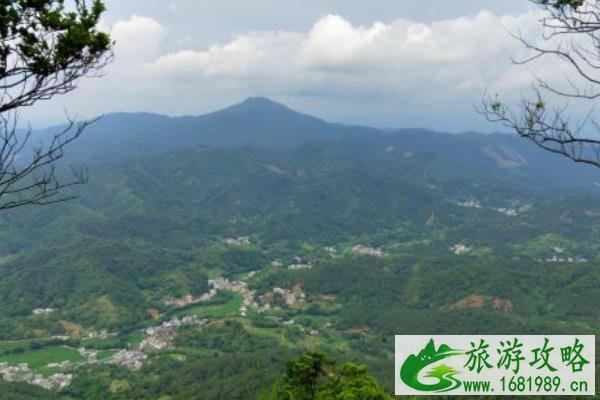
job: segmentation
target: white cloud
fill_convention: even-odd
[[[111,33],[113,38],[116,42],[116,48],[115,52],[118,59],[125,61],[151,61],[160,55],[161,48],[166,34],[166,29],[158,22],[151,18],[134,15],[127,20],[120,21],[115,24]]]
[[[333,94],[346,91],[374,93],[383,91],[402,93],[417,90],[425,95],[456,96],[448,90],[469,91],[491,87],[495,89],[514,88],[516,76],[510,67],[509,57],[519,53],[522,49],[515,39],[510,37],[503,28],[529,30],[537,25],[537,16],[532,13],[515,16],[498,16],[486,10],[475,15],[425,24],[401,19],[387,23],[376,22],[370,26],[356,26],[340,16],[330,15],[319,19],[308,32],[270,31],[251,32],[235,36],[230,42],[214,45],[205,50],[187,50],[163,55],[145,65],[145,71],[153,75],[156,79],[201,84],[209,80],[213,83],[238,87],[255,87],[262,85],[266,94],[273,91],[291,94],[297,91],[329,91]]]
[[[194,114],[239,100],[249,95],[264,95],[283,100],[312,112],[324,109],[323,105],[328,104],[330,118],[356,122],[390,121],[394,118],[417,118],[421,109],[429,107],[428,113],[454,113],[463,108],[463,123],[468,117],[474,121],[472,104],[478,102],[484,90],[497,91],[517,91],[528,86],[531,77],[525,70],[511,66],[509,58],[521,54],[523,48],[505,29],[530,33],[537,29],[539,15],[531,12],[517,15],[496,15],[488,10],[473,15],[427,23],[401,19],[362,26],[354,24],[337,14],[321,17],[307,31],[264,30],[237,34],[228,41],[211,45],[204,49],[189,48],[182,51],[169,51],[184,45],[188,40],[184,36],[176,37],[155,19],[139,16],[133,16],[114,25],[111,33],[117,42],[116,61],[107,69],[105,78],[85,85],[75,97],[93,96],[97,99],[89,113],[129,110],[142,110],[174,114]],[[356,116],[360,107],[362,115],[373,115],[369,120],[352,120],[346,115]],[[70,109],[77,108],[79,102],[74,101],[75,106],[65,105]],[[403,112],[398,111],[398,104],[402,104]],[[379,105],[366,105],[377,100]]]

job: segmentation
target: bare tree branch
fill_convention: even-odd
[[[16,118],[9,119],[2,116],[0,120],[0,138],[3,143],[0,153],[0,211],[26,205],[46,205],[72,199],[73,195],[62,195],[64,190],[73,186],[83,184],[88,181],[87,170],[71,168],[72,178],[66,181],[60,180],[57,170],[57,162],[63,158],[65,147],[80,137],[88,126],[96,120],[77,122],[70,120],[68,125],[36,147],[28,147],[31,140],[31,130],[24,132],[18,130],[16,126]]]
[[[90,5],[84,0],[59,0],[41,0],[31,1],[13,0],[0,2],[0,211],[27,205],[45,205],[67,200],[74,196],[62,193],[65,189],[88,182],[86,170],[71,168],[72,179],[63,181],[59,161],[63,159],[65,148],[81,136],[87,126],[95,121],[76,122],[70,118],[64,130],[42,140],[37,146],[32,146],[32,129],[18,130],[18,117],[20,109],[74,90],[78,81],[83,77],[99,76],[101,71],[112,59],[112,44],[108,35],[97,30],[99,19],[105,9],[101,0],[92,0]]]
[[[501,103],[498,97],[486,97],[476,110],[490,122],[500,123],[505,127],[515,131],[519,136],[530,140],[543,149],[566,157],[576,162],[600,167],[600,138],[586,137],[581,132],[590,125],[598,127],[597,123],[589,116],[575,125],[565,116],[568,106],[550,111],[546,107],[540,92],[536,90],[536,96],[534,100],[522,99],[517,106],[518,113]]]
[[[521,32],[511,33],[530,53],[526,58],[512,61],[518,65],[526,64],[546,58],[554,59],[569,68],[570,73],[565,75],[559,85],[537,77],[531,98],[521,98],[517,104],[508,105],[497,96],[484,98],[477,111],[489,121],[498,123],[516,132],[519,136],[530,140],[543,149],[566,157],[576,162],[600,167],[600,125],[592,117],[592,112],[578,121],[572,120],[566,115],[570,108],[568,103],[561,108],[549,109],[547,100],[543,96],[542,91],[559,98],[581,101],[589,101],[593,111],[593,102],[600,97],[600,0],[528,0],[542,8],[545,15],[540,22],[543,29],[541,40],[533,40],[524,36]]]

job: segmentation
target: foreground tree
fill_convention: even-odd
[[[312,352],[289,363],[283,384],[275,390],[269,398],[273,400],[390,400],[393,398],[382,390],[374,379],[369,375],[366,367],[350,363],[339,365],[320,353]]]
[[[600,96],[600,0],[529,0],[544,10],[545,16],[541,21],[543,32],[541,39],[535,41],[520,34],[513,35],[532,53],[524,60],[514,60],[518,64],[525,64],[543,59],[549,65],[556,63],[566,66],[570,72],[564,78],[564,82],[549,82],[540,78],[534,84],[533,95],[529,98],[523,98],[517,105],[508,105],[497,96],[485,99],[480,111],[489,121],[498,122],[515,131],[519,136],[530,140],[543,149],[567,157],[576,162],[588,164],[600,167],[600,125],[590,113],[587,117],[576,120],[569,116],[571,109],[567,106],[555,109],[549,107],[548,96],[563,98],[578,102],[589,102],[591,107]]]
[[[73,178],[66,181],[60,180],[56,171],[58,161],[63,157],[65,147],[79,137],[89,123],[70,120],[65,129],[49,138],[45,138],[33,147],[31,130],[25,131],[18,129],[18,117],[20,109],[74,90],[79,78],[96,75],[110,61],[112,44],[109,35],[96,29],[105,8],[101,0],[94,0],[90,5],[83,0],[0,0],[0,211],[26,205],[42,205],[67,200],[71,196],[62,194],[65,188],[87,182],[86,171],[73,170]]]

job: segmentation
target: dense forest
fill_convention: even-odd
[[[600,297],[598,184],[592,171],[587,169],[574,180],[557,173],[564,163],[505,136],[449,135],[431,132],[382,132],[349,128],[353,134],[316,142],[310,137],[299,145],[248,147],[234,141],[215,147],[200,143],[143,156],[119,157],[105,164],[92,162],[90,184],[77,189],[78,200],[42,209],[16,210],[0,215],[0,361],[13,366],[26,362],[33,373],[46,377],[70,373],[69,385],[49,391],[20,382],[0,384],[1,398],[45,399],[330,398],[328,394],[357,384],[366,395],[355,399],[388,399],[393,389],[393,347],[396,334],[595,333],[600,326],[600,312],[593,300]],[[234,107],[236,119],[259,112],[285,126],[290,110],[261,100]],[[120,117],[107,116],[107,124],[120,119],[120,131],[137,130],[141,115],[130,126]],[[297,374],[308,369],[314,380],[308,387]],[[126,357],[138,357],[139,365],[127,364]],[[439,138],[447,142],[444,146],[432,145]],[[345,129],[335,125],[336,136]]]

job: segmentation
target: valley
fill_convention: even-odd
[[[445,399],[503,400],[522,397],[600,399],[600,159],[600,125],[595,106],[600,98],[600,0],[418,1],[238,1],[8,0],[0,2],[0,400],[424,400],[434,396]]]
[[[33,398],[88,399],[102,394],[105,399],[162,398],[192,398],[199,389],[209,398],[244,398],[266,396],[292,357],[318,349],[334,359],[365,364],[386,390],[392,391],[393,346],[395,334],[489,334],[510,332],[592,334],[600,329],[600,312],[591,299],[600,298],[599,252],[600,207],[595,175],[590,171],[570,176],[561,159],[548,159],[522,142],[500,135],[447,135],[430,132],[382,133],[350,128],[349,136],[316,141],[311,137],[278,146],[246,146],[244,140],[216,148],[202,142],[145,156],[122,157],[102,165],[92,163],[90,183],[78,191],[78,200],[44,209],[15,210],[0,217],[0,393],[32,393]],[[260,99],[234,107],[236,119],[250,112],[262,114],[261,123],[271,125],[274,118],[283,128],[292,111]],[[120,114],[120,132],[139,129],[137,123],[129,126]],[[309,116],[292,116],[289,125]],[[257,126],[247,134],[260,135],[262,128]],[[343,136],[343,125],[330,128]],[[560,169],[565,179],[552,180]],[[232,118],[225,110],[217,120]],[[227,385],[233,379],[241,385]]]

